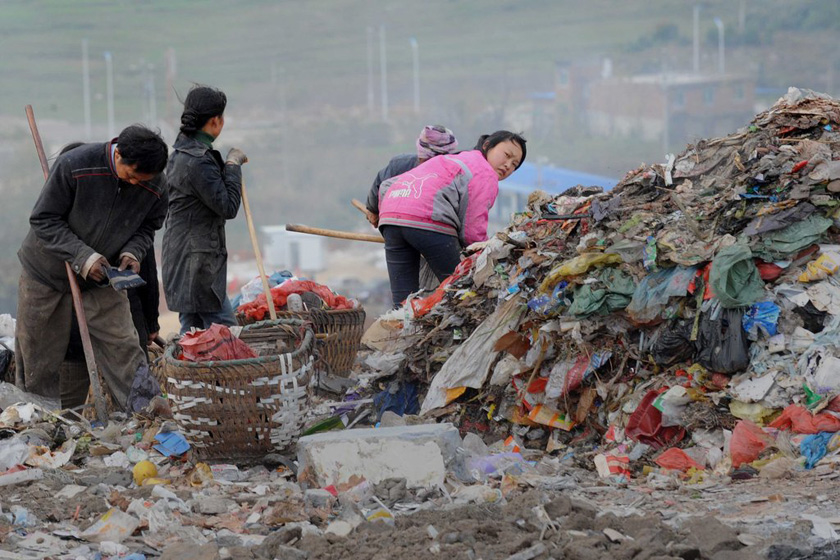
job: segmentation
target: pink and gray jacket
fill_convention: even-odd
[[[379,194],[379,226],[400,226],[426,230],[458,237],[463,247],[486,239],[489,211],[498,196],[498,175],[478,150],[448,155],[441,155],[428,160],[417,167],[382,183]]]

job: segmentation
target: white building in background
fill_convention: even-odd
[[[285,226],[262,226],[260,230],[262,241],[262,253],[266,271],[273,270],[289,270],[295,274],[310,277],[326,268],[324,239],[317,236],[285,231]]]

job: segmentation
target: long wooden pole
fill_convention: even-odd
[[[75,311],[79,327],[90,383],[94,397],[94,402],[97,419],[104,425],[108,426],[108,416],[107,405],[103,395],[89,331],[81,296],[81,292],[75,274],[69,264],[65,260],[65,266],[71,291]],[[31,105],[27,105],[25,111],[45,179],[49,177],[49,168],[42,142],[34,117],[34,112]]]
[[[370,220],[372,214],[367,208],[365,204],[360,201],[356,199],[352,199],[351,203],[355,207],[361,212]]]
[[[257,264],[265,295],[271,320],[277,320],[277,315],[270,289],[267,276],[266,276],[259,246],[247,197],[244,179],[243,176],[241,186],[242,201],[245,212],[248,228],[256,258]]]
[[[341,239],[380,243],[384,243],[384,238],[378,235],[368,234],[362,234],[319,228],[296,224],[286,224],[286,230],[289,231],[316,235]]]

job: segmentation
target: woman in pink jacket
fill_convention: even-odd
[[[386,258],[394,306],[398,307],[409,294],[419,289],[420,254],[424,257],[437,277],[442,280],[451,274],[460,261],[460,248],[487,238],[488,214],[498,194],[498,182],[507,178],[522,164],[526,155],[526,141],[520,135],[507,131],[499,131],[480,139],[476,150],[434,157],[415,168],[382,183],[379,195],[379,228],[385,240]]]

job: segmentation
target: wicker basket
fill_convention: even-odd
[[[278,318],[295,319],[308,321],[313,325],[316,335],[320,335],[316,346],[318,358],[316,366],[330,374],[347,377],[351,370],[360,347],[363,334],[366,314],[362,307],[346,310],[313,310],[301,312],[277,311]],[[240,325],[246,325],[254,321],[239,312],[236,317]]]
[[[200,458],[229,459],[256,457],[284,449],[300,436],[308,401],[308,384],[313,363],[314,335],[310,325],[298,319],[259,322],[244,328],[240,338],[247,342],[262,341],[255,349],[266,353],[257,358],[226,361],[192,362],[175,359],[181,349],[176,343],[168,346],[162,359],[157,361],[153,370],[170,401],[176,422]],[[292,350],[282,353],[270,352],[279,345]]]

